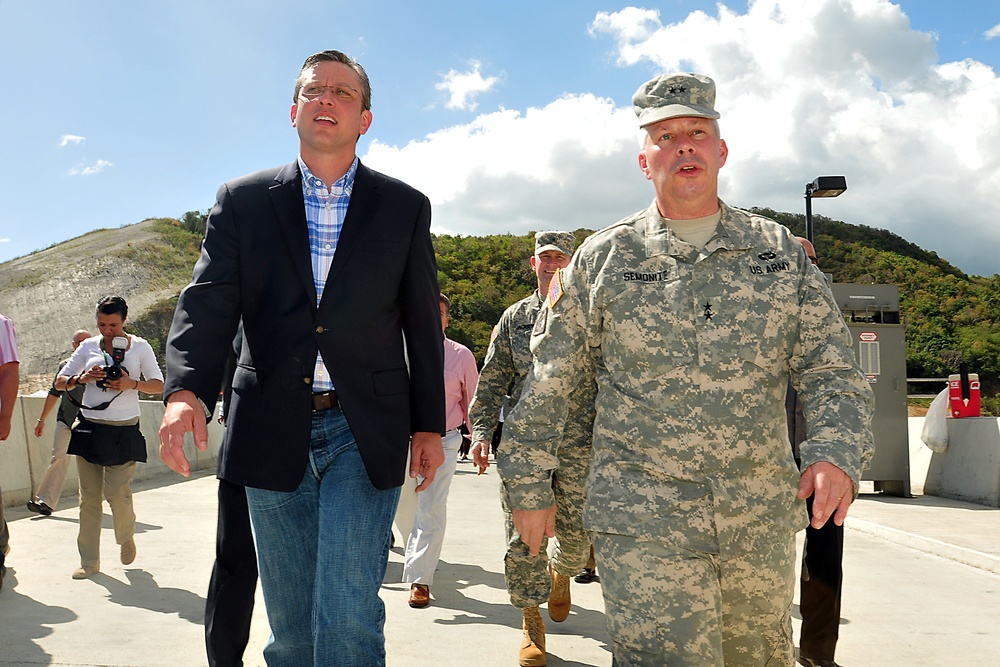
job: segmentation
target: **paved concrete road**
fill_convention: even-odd
[[[136,487],[138,559],[129,567],[120,565],[106,509],[102,572],[90,580],[74,582],[69,574],[79,561],[76,549],[77,508],[69,498],[54,516],[43,519],[18,508],[7,511],[11,534],[10,571],[0,594],[0,665],[28,665],[170,667],[205,664],[202,628],[204,598],[214,552],[216,481],[205,474],[185,481],[171,476]],[[1000,510],[924,496],[909,500],[864,494],[853,508],[846,539],[844,603],[838,661],[846,667],[888,666],[997,665],[1000,640]],[[508,604],[502,573],[503,534],[495,468],[481,478],[463,463],[451,489],[448,533],[429,609],[413,610],[406,605],[408,586],[398,583],[402,565],[401,547],[392,550],[382,597],[387,607],[387,649],[389,666],[516,665],[521,615]],[[550,666],[611,665],[599,584],[573,585],[574,609],[564,624],[547,623]],[[259,595],[246,665],[264,666],[260,653],[269,632]]]

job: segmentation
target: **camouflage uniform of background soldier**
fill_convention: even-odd
[[[506,489],[500,488],[508,547],[505,557],[505,577],[512,605],[527,612],[525,622],[539,624],[534,643],[541,644],[536,648],[522,646],[521,665],[544,665],[544,627],[536,609],[548,599],[550,618],[558,623],[566,619],[569,611],[569,578],[580,571],[589,556],[590,538],[581,525],[585,486],[591,450],[590,442],[594,403],[594,386],[583,385],[573,396],[568,409],[571,416],[561,442],[559,466],[547,483],[551,489],[558,509],[552,559],[547,559],[544,553],[532,557],[512,524]],[[517,404],[525,377],[531,367],[530,335],[545,298],[536,290],[533,294],[507,308],[494,328],[474,399],[470,407],[474,443],[489,443],[505,397],[510,396],[509,406]],[[554,248],[566,256],[563,266],[571,255],[575,240],[572,233],[550,231],[536,233],[534,264],[538,263],[540,254]],[[549,564],[558,575],[550,575]],[[526,643],[532,638],[525,634]]]
[[[531,342],[535,362],[518,403],[506,421],[498,463],[521,532],[531,543],[546,527],[553,499],[548,472],[559,464],[560,435],[567,417],[566,401],[580,385],[597,384],[592,463],[583,525],[593,532],[615,661],[618,666],[789,666],[793,661],[790,614],[794,589],[795,533],[807,524],[802,498],[816,490],[814,508],[834,504],[841,522],[857,488],[863,461],[871,454],[872,393],[854,358],[850,336],[828,286],[787,229],[767,219],[731,208],[717,199],[716,173],[729,153],[714,127],[714,82],[695,75],[663,76],[644,85],[633,98],[642,128],[651,125],[639,164],[657,189],[653,205],[591,236],[578,249],[569,267],[553,280]],[[716,220],[695,246],[674,233],[681,216],[661,217],[662,192],[683,202],[684,192],[697,193]],[[789,379],[803,403],[810,436],[801,446],[803,473],[800,479],[787,436],[784,401]],[[690,190],[669,190],[674,177]]]

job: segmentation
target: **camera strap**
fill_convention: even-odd
[[[109,400],[93,407],[84,405],[82,402],[79,402],[74,398],[67,389],[64,393],[71,403],[77,407],[83,409],[97,411],[106,410],[116,398],[124,392],[121,391]]]
[[[116,398],[124,392],[120,391],[109,400],[93,407],[87,406],[73,398],[67,389],[65,393],[70,402],[78,408],[96,411],[106,410]],[[106,350],[105,340],[102,338],[99,345],[101,351],[105,358],[105,362],[108,363],[107,358],[110,356]],[[112,355],[110,364],[115,362],[114,358]],[[132,341],[128,338],[130,347]]]

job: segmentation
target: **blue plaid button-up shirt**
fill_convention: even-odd
[[[321,302],[326,281],[335,253],[349,204],[358,165],[357,156],[344,176],[329,187],[312,173],[300,156],[298,162],[302,177],[302,184],[309,239],[312,268],[317,296],[317,305]],[[319,392],[333,389],[332,381],[321,356],[318,352],[313,375],[313,391]]]

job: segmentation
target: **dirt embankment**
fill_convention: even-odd
[[[129,319],[138,316],[153,303],[178,293],[183,285],[164,285],[148,262],[141,261],[142,253],[128,253],[130,249],[165,243],[153,229],[154,221],[149,220],[121,228],[92,232],[41,251],[0,264],[0,311],[14,321],[17,330],[20,358],[21,391],[25,394],[47,389],[58,364],[71,350],[70,341],[73,331],[83,328],[96,335],[95,306],[100,298],[110,294],[120,294],[129,303]],[[122,256],[138,256],[138,259],[126,259]]]

